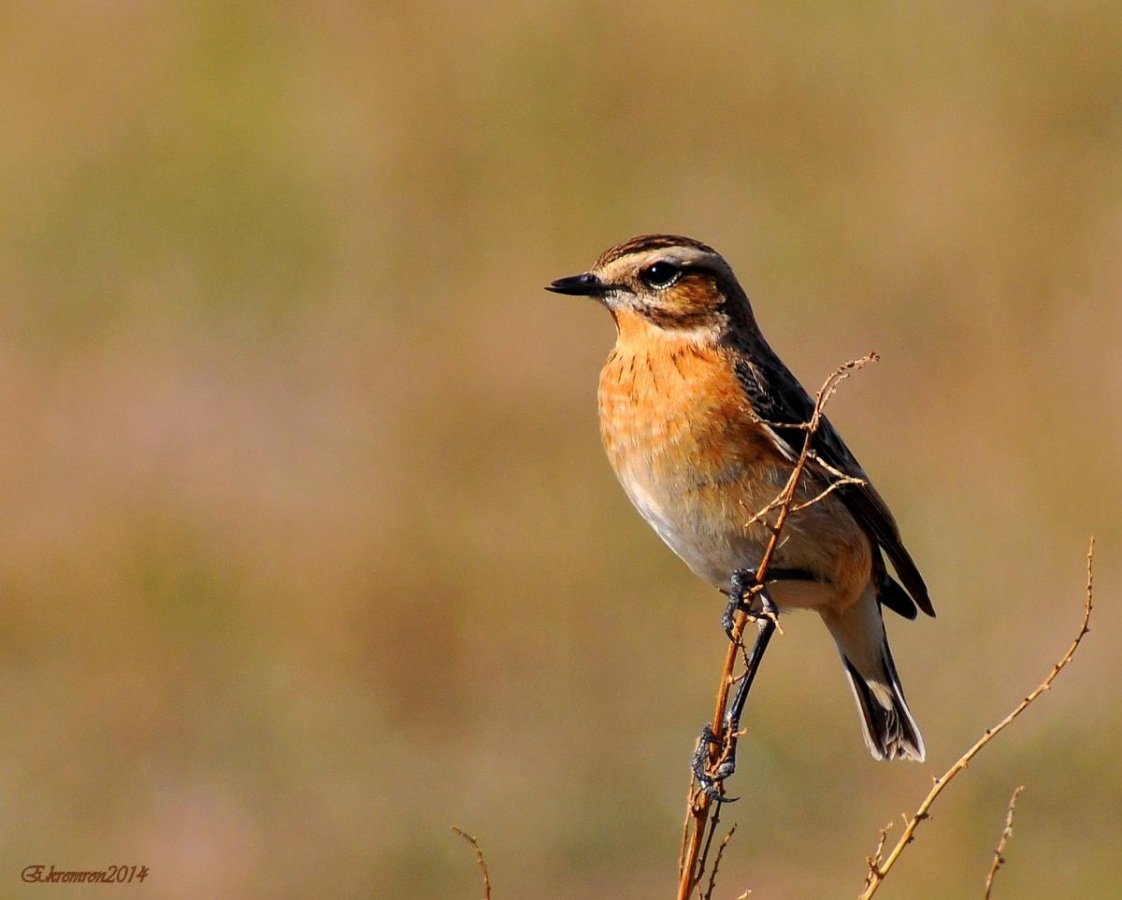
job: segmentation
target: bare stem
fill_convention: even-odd
[[[990,900],[993,882],[1001,865],[1005,862],[1004,853],[1012,833],[1014,811],[1017,800],[1024,788],[1022,784],[1014,790],[1008,803],[1005,824],[999,841],[994,851],[990,868],[985,881],[983,900]]]
[[[1056,678],[1071,660],[1088,632],[1093,603],[1093,562],[1095,541],[1092,537],[1087,555],[1087,575],[1084,612],[1080,627],[1073,641],[1042,682],[997,724],[987,729],[979,740],[972,746],[940,777],[935,779],[933,787],[906,824],[902,835],[890,853],[881,862],[879,855],[871,860],[864,888],[857,900],[870,900],[912,839],[919,824],[927,818],[932,805],[946,787],[994,737],[1015,721],[1038,697],[1049,689]]]
[[[489,871],[484,855],[480,847],[476,837],[469,834],[457,826],[453,826],[451,830],[469,843],[473,847],[477,862],[482,874],[484,890],[483,900],[491,900],[491,887]]]

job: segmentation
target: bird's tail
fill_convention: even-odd
[[[865,742],[874,758],[925,760],[925,747],[921,734],[908,707],[890,651],[875,590],[871,587],[859,602],[841,614],[829,613],[823,615],[839,649],[851,687],[861,713]]]

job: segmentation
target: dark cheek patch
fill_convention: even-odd
[[[666,329],[690,329],[713,323],[716,319],[719,305],[714,286],[706,280],[698,277],[688,277],[677,283],[671,290],[657,296],[656,303],[642,308],[641,313],[658,327]]]

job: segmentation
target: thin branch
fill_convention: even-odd
[[[451,830],[469,843],[473,847],[477,862],[482,874],[484,890],[483,900],[491,900],[491,887],[489,871],[483,852],[476,838],[463,830],[457,826],[453,826]]]
[[[720,820],[721,806],[719,803],[708,822],[704,846],[697,864],[698,877],[695,883],[701,900],[711,900],[711,893],[714,882],[710,880],[710,889],[705,895],[701,895],[700,879],[706,868],[713,841],[715,837]],[[717,859],[723,854],[724,843],[723,841],[718,850]]]
[[[1055,679],[1071,660],[1078,649],[1084,636],[1089,632],[1089,623],[1093,605],[1093,561],[1095,541],[1092,537],[1087,555],[1087,576],[1084,615],[1078,632],[1070,645],[1043,681],[1030,693],[1002,720],[984,732],[983,736],[956,761],[948,771],[934,781],[933,787],[907,823],[900,839],[882,863],[870,864],[863,891],[857,900],[869,900],[875,893],[906,847],[910,843],[919,824],[927,818],[932,805],[945,788],[997,734],[1003,731],[1042,694],[1049,690]]]
[[[999,841],[994,851],[991,865],[985,881],[983,900],[990,900],[993,883],[999,869],[1005,860],[1003,855],[1012,833],[1014,811],[1017,800],[1024,788],[1022,784],[1014,790],[1008,803],[1005,824]]]
[[[843,487],[849,485],[861,486],[869,483],[864,479],[843,475],[835,480],[831,481],[829,485],[817,495],[809,500],[796,504],[792,507],[792,511],[797,512],[821,502],[826,496]]]
[[[867,858],[867,863],[871,869],[879,867],[883,859],[883,852],[889,832],[894,824],[890,822],[883,827],[879,835],[878,842],[874,851],[873,855]]]
[[[723,839],[718,849],[710,875],[707,888],[703,896],[703,900],[712,900],[713,894],[716,887],[716,880],[720,865],[722,861],[724,852],[731,840],[737,829],[737,824],[734,823]]]
[[[813,453],[811,447],[814,436],[821,424],[824,406],[832,397],[840,384],[854,372],[879,359],[875,352],[846,363],[833,372],[819,390],[810,421],[794,426],[805,430],[806,434],[801,452],[783,489],[765,508],[752,516],[747,524],[760,521],[775,509],[779,511],[767,545],[756,571],[756,582],[749,594],[749,599],[763,590],[766,574],[779,544],[782,531],[794,504],[799,483]],[[693,888],[699,884],[704,873],[709,849],[713,838],[713,823],[709,821],[709,813],[713,800],[706,791],[694,788],[691,778],[691,800],[684,828],[680,858],[677,900],[687,900]],[[724,717],[730,689],[736,680],[733,674],[749,615],[743,608],[737,611],[716,696],[711,731],[714,741],[709,763],[714,770],[731,752],[731,744],[724,732]]]

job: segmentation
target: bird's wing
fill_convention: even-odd
[[[886,553],[903,585],[903,589],[889,578],[880,562],[880,598],[885,605],[908,618],[915,618],[917,604],[926,614],[935,616],[925,583],[903,542],[892,514],[837,431],[826,417],[822,417],[810,443],[813,454],[809,463],[827,482],[837,480],[831,469],[862,480],[861,484],[844,484],[836,490],[854,518]],[[813,416],[815,402],[769,347],[761,342],[748,353],[738,354],[737,375],[757,414],[780,450],[793,461],[800,456],[806,437],[806,426]]]

